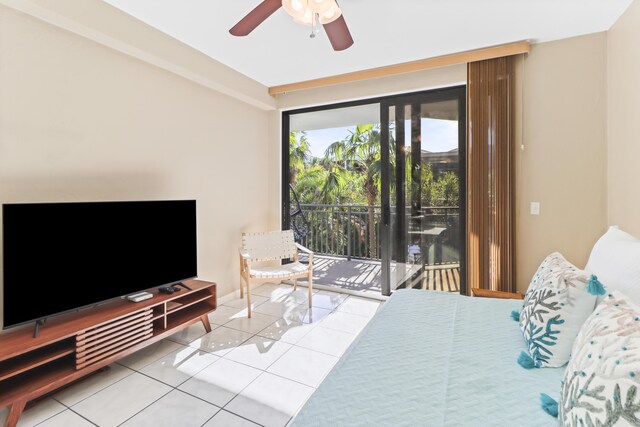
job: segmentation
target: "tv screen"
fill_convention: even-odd
[[[196,213],[196,200],[182,201],[158,201],[67,203],[3,204],[4,318],[3,327],[7,328],[64,312],[96,304],[110,299],[177,282],[197,276]]]

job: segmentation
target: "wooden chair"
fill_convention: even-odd
[[[294,279],[294,289],[297,289],[297,279],[305,276],[308,280],[308,291],[309,307],[312,307],[313,254],[310,250],[295,242],[292,230],[258,233],[242,233],[242,246],[239,251],[240,259],[240,296],[244,299],[244,290],[243,281],[246,285],[247,289],[248,318],[251,318],[251,285],[255,283],[262,283]],[[258,262],[282,260],[292,258],[294,262],[274,267],[253,265]],[[302,251],[308,254],[308,265],[300,263],[298,257],[298,251]]]

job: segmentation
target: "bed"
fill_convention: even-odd
[[[383,306],[292,422],[291,426],[513,426],[557,426],[558,420],[548,415],[540,408],[539,395],[544,392],[557,399],[564,368],[553,368],[526,370],[517,364],[518,354],[526,348],[518,324],[510,316],[511,311],[521,307],[523,301],[491,298],[473,298],[450,293],[413,290],[398,290]]]

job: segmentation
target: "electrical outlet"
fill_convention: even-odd
[[[540,215],[540,203],[538,202],[531,202],[530,207],[530,214],[533,215]]]

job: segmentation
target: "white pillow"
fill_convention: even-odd
[[[597,241],[593,248],[585,269],[595,274],[602,283],[606,286],[609,293],[614,290],[620,291],[637,304],[640,304],[640,240],[616,227],[610,227],[608,231]]]
[[[534,276],[525,296],[524,305],[520,315],[520,327],[529,348],[529,356],[523,352],[517,361],[525,368],[560,367],[568,362],[574,341],[584,322],[593,311],[596,303],[596,296],[588,292],[588,284],[591,274],[579,269],[567,261],[561,254],[556,252],[545,258]]]
[[[566,370],[562,384],[559,405],[559,419],[562,426],[640,426],[640,336],[640,309],[636,306],[621,293],[614,291],[600,304],[584,324],[573,346],[572,355]]]

